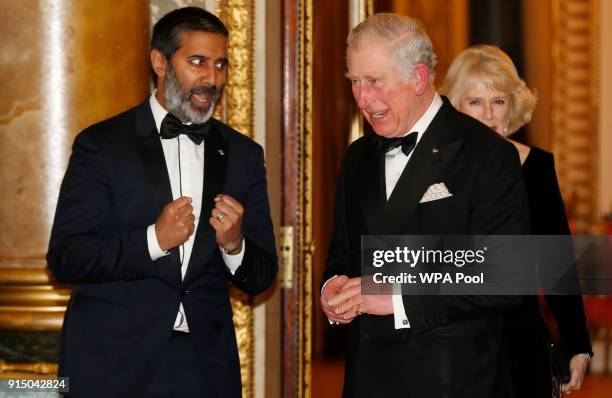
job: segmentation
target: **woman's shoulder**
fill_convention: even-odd
[[[531,164],[535,164],[541,167],[545,166],[554,168],[554,155],[550,152],[535,146],[528,146],[529,150],[529,153],[526,159],[525,163],[529,162]]]

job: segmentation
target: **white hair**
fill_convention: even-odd
[[[366,40],[378,40],[388,43],[390,51],[392,65],[405,79],[409,80],[416,65],[423,64],[428,68],[430,81],[433,82],[435,68],[437,61],[437,57],[434,52],[431,40],[427,35],[421,23],[417,20],[406,16],[388,13],[378,13],[368,18],[352,29],[347,38],[347,49],[356,48]]]

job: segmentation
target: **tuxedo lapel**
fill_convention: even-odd
[[[364,158],[360,163],[360,172],[357,173],[357,177],[361,181],[356,181],[355,186],[359,188],[360,192],[355,195],[355,198],[362,198],[361,208],[368,233],[374,234],[378,229],[378,222],[386,205],[385,161],[385,155],[380,152],[376,143],[375,137],[371,137],[367,147],[364,152]]]
[[[373,229],[376,233],[395,234],[401,234],[414,215],[420,200],[430,185],[439,182],[443,172],[451,166],[463,141],[454,137],[453,133],[453,126],[449,126],[446,121],[447,112],[452,111],[446,101],[438,112],[427,129],[424,133],[413,154],[403,171],[387,203],[375,224]]]
[[[185,278],[185,282],[206,262],[202,260],[211,256],[211,251],[217,248],[214,229],[210,225],[208,221],[214,206],[214,199],[216,195],[223,193],[226,178],[228,157],[229,155],[228,147],[218,127],[213,119],[210,120],[210,132],[205,141],[203,195],[199,222],[195,237],[193,249]]]
[[[136,132],[139,138],[137,145],[138,151],[146,173],[148,182],[157,206],[157,217],[161,214],[165,206],[172,201],[172,194],[169,176],[161,143],[155,124],[148,100],[137,109],[136,120]],[[162,278],[175,285],[180,285],[181,276],[180,265],[180,256],[178,248],[173,248],[170,255],[172,264],[172,267],[159,267]]]

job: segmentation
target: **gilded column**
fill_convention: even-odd
[[[253,0],[217,0],[216,7],[216,13],[225,23],[229,31],[229,51],[228,56],[230,66],[222,103],[216,111],[215,117],[220,118],[233,128],[254,139],[254,103],[255,91],[254,87],[255,55],[254,45],[255,41],[255,12]],[[249,398],[254,396],[255,370],[253,365],[255,352],[254,321],[254,310],[252,297],[236,289],[232,289],[231,299],[241,367],[241,373],[243,396]]]

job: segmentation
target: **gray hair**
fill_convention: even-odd
[[[368,18],[352,29],[347,38],[347,48],[358,48],[364,41],[377,39],[388,43],[393,66],[406,80],[410,79],[415,65],[422,64],[428,67],[430,81],[433,82],[435,68],[437,61],[437,57],[434,52],[431,40],[427,35],[421,23],[417,20],[407,16],[388,13],[378,13]]]

